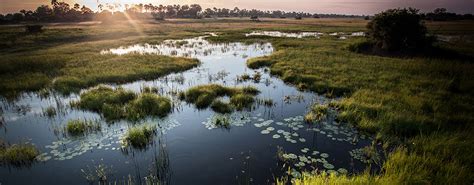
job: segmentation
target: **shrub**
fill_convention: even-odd
[[[374,41],[376,47],[390,51],[397,51],[401,50],[412,51],[431,45],[432,41],[427,35],[427,29],[416,9],[408,8],[410,9],[390,9],[375,15],[371,21],[367,24],[369,38]]]

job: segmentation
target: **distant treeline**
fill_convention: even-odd
[[[202,18],[225,17],[252,17],[252,19],[258,19],[259,17],[272,18],[294,18],[298,19],[307,18],[362,18],[369,19],[369,16],[346,15],[334,14],[314,14],[302,12],[268,11],[264,11],[253,9],[249,10],[236,7],[234,9],[220,8],[209,8],[203,9],[199,4],[183,5],[160,5],[156,6],[152,4],[134,4],[130,5],[112,4],[98,4],[98,11],[94,11],[86,6],[80,6],[79,4],[69,5],[68,3],[52,0],[51,5],[42,5],[34,10],[22,10],[17,13],[8,14],[4,15],[0,14],[0,24],[8,24],[26,22],[75,22],[97,20],[117,20],[129,18],[137,19],[154,18],[160,20],[171,18],[193,18],[197,19]],[[426,19],[438,21],[447,20],[473,19],[472,14],[461,15],[447,12],[446,9],[440,8],[431,13],[421,15]]]

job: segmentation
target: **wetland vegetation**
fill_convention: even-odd
[[[128,21],[118,21],[114,24],[84,23],[45,24],[42,33],[24,34],[22,25],[0,26],[0,93],[2,100],[0,127],[9,130],[1,133],[0,154],[1,164],[7,166],[33,166],[35,161],[44,162],[45,167],[31,169],[35,177],[46,168],[62,163],[81,170],[92,159],[114,164],[118,176],[105,175],[105,166],[100,166],[85,174],[87,181],[113,182],[121,179],[138,184],[151,163],[161,166],[153,171],[153,181],[168,182],[166,178],[172,178],[179,183],[209,183],[208,176],[192,175],[188,181],[169,174],[172,170],[178,175],[189,175],[194,169],[206,174],[216,174],[215,182],[225,183],[236,179],[263,184],[274,181],[278,184],[469,184],[474,181],[473,155],[474,87],[473,41],[474,23],[469,20],[441,22],[426,21],[418,31],[424,35],[439,37],[429,44],[452,54],[444,56],[388,51],[403,48],[419,48],[411,43],[391,43],[375,41],[373,31],[386,26],[362,19],[315,19],[306,17],[302,20],[290,19],[260,19],[260,22],[239,18],[163,20],[136,21],[139,30]],[[0,173],[10,183],[22,180],[30,172],[20,171],[11,172],[5,167]],[[74,179],[74,170],[61,170],[60,174]],[[63,130],[69,135],[83,137],[65,137],[57,130]],[[129,174],[137,174],[137,178],[131,178]],[[410,10],[404,13],[418,15]],[[30,136],[33,141],[24,142]],[[156,156],[164,157],[157,162]],[[416,23],[425,16],[421,14]]]

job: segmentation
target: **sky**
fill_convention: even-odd
[[[97,7],[97,1],[103,4],[108,3],[134,4],[143,3],[151,3],[156,5],[161,4],[165,5],[172,4],[199,4],[205,8],[209,7],[228,8],[236,7],[250,9],[271,10],[302,11],[310,13],[327,13],[344,14],[367,15],[372,15],[380,12],[386,9],[402,7],[414,7],[419,9],[424,12],[432,11],[436,8],[442,7],[447,8],[449,12],[464,13],[474,13],[474,0],[64,0],[69,3],[78,3],[93,8]],[[49,4],[50,0],[0,0],[0,14],[16,12],[22,9],[33,9],[42,4]]]

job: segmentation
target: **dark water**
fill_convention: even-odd
[[[17,167],[1,166],[0,171],[0,184],[87,184],[86,175],[88,170],[94,170],[100,165],[106,168],[108,182],[123,182],[130,178],[137,184],[144,183],[144,178],[151,174],[157,175],[162,183],[180,184],[269,184],[286,173],[290,167],[294,177],[302,170],[331,170],[350,173],[359,172],[366,168],[366,164],[350,156],[349,152],[371,144],[371,140],[358,132],[348,124],[334,122],[333,116],[316,126],[311,126],[303,123],[302,117],[313,103],[328,103],[330,99],[311,93],[298,91],[295,87],[287,85],[277,78],[271,76],[263,70],[252,70],[246,67],[245,63],[248,58],[269,55],[274,51],[270,43],[247,45],[241,43],[211,44],[202,37],[180,41],[166,41],[160,45],[138,45],[103,51],[104,55],[131,53],[158,54],[198,58],[202,63],[199,67],[177,74],[173,74],[151,81],[139,81],[119,86],[138,92],[143,87],[158,87],[162,94],[172,97],[169,93],[202,84],[215,83],[230,86],[238,86],[253,85],[261,91],[257,98],[273,99],[276,104],[271,107],[256,105],[252,111],[237,112],[226,116],[233,120],[230,129],[214,128],[210,122],[215,116],[221,116],[209,110],[198,110],[192,106],[174,99],[177,103],[175,111],[164,119],[149,119],[137,124],[158,124],[160,133],[154,144],[143,150],[129,150],[121,149],[121,137],[132,124],[125,121],[108,124],[104,122],[98,114],[71,109],[68,102],[79,99],[77,94],[66,97],[53,94],[46,98],[42,98],[37,94],[25,94],[15,103],[3,101],[1,106],[6,124],[1,129],[0,138],[10,143],[33,143],[43,153],[31,167]],[[65,135],[63,127],[69,119],[97,119],[103,122],[102,131],[78,138],[72,138]],[[261,82],[237,82],[237,76],[246,73],[252,75],[257,72],[262,74]],[[51,105],[61,112],[54,119],[43,115],[44,109]],[[277,157],[278,147],[288,162],[284,162]]]

